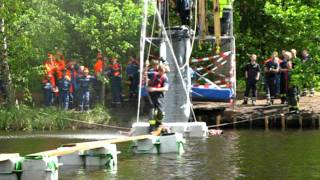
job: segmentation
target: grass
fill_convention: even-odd
[[[24,105],[19,105],[9,108],[0,108],[0,130],[9,131],[22,131],[45,130],[55,130],[70,129],[75,127],[79,127],[76,122],[71,121],[72,119],[92,123],[104,124],[108,124],[111,118],[108,111],[102,106],[98,106],[88,112],[66,111],[60,110],[55,107],[45,108],[36,108]]]

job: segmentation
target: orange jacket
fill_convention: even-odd
[[[102,59],[97,59],[97,60],[94,66],[94,70],[96,74],[104,72],[103,71],[104,67],[104,63]]]
[[[56,61],[54,60],[46,60],[44,63],[45,68],[47,76],[49,74],[53,75],[56,70]]]
[[[56,65],[57,63],[57,75],[58,79],[61,79],[63,76],[63,71],[65,70],[66,64],[65,66],[65,62],[62,58],[61,60],[57,61]]]

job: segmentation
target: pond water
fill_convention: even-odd
[[[180,156],[176,154],[170,154],[150,155],[152,154],[139,155],[133,154],[128,143],[119,144],[118,148],[121,152],[118,157],[119,158],[117,169],[111,170],[102,168],[62,167],[59,171],[59,179],[76,179],[83,180],[88,179],[92,180],[107,179],[188,179],[320,179],[320,132],[316,130],[300,131],[265,131],[243,130],[234,131],[230,130],[219,136],[205,138],[187,139],[185,147],[185,153]],[[64,143],[85,141],[121,137],[114,131],[73,131],[65,132],[36,133],[32,134],[22,133],[0,133],[0,153],[9,153],[18,152],[23,155],[36,152],[55,148]]]

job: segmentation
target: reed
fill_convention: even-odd
[[[109,112],[103,106],[98,106],[87,112],[80,112],[71,110],[69,111],[59,110],[57,107],[43,108],[32,107],[24,105],[18,105],[8,108],[0,108],[0,130],[9,131],[22,131],[45,130],[57,130],[75,128],[82,128],[87,126],[83,125],[71,120],[77,120],[90,123],[104,124],[108,124],[111,118]]]

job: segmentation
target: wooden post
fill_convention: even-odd
[[[268,130],[269,128],[269,116],[265,116],[265,130]]]
[[[318,115],[318,127],[320,130],[320,115]]]
[[[219,129],[219,125],[221,124],[221,114],[218,114],[216,117],[216,121],[217,129]]]
[[[214,22],[214,30],[216,41],[215,40],[216,46],[216,53],[219,54],[220,52],[221,36],[221,30],[220,13],[220,5],[219,0],[213,0],[213,6]]]
[[[206,2],[205,0],[201,0],[197,2],[199,2],[198,10],[199,8],[199,20],[200,28],[201,40],[204,40],[206,36],[207,31],[206,16]]]
[[[299,117],[299,126],[301,130],[303,126],[303,116],[301,114]]]
[[[286,126],[286,119],[284,114],[281,114],[281,124],[282,130],[285,130]]]
[[[314,115],[312,115],[312,126],[315,130],[316,126],[316,119]]]
[[[233,119],[233,128],[236,129],[236,127],[237,117],[235,116],[231,119]],[[320,116],[319,115],[319,117],[320,117]]]

